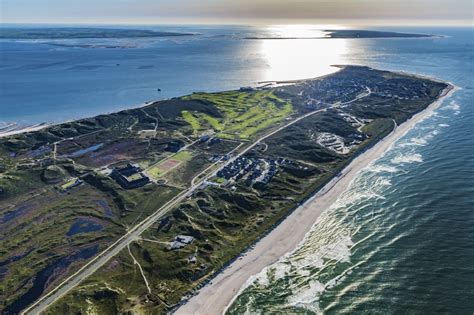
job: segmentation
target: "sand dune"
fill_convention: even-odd
[[[263,268],[276,262],[284,255],[294,250],[313,226],[319,216],[335,202],[344,191],[348,189],[356,175],[378,158],[391,147],[394,142],[403,136],[419,122],[432,114],[435,109],[439,107],[443,100],[459,89],[451,84],[439,99],[433,103],[425,110],[415,115],[408,121],[399,126],[389,135],[379,142],[373,147],[354,159],[343,171],[341,175],[330,182],[303,205],[298,208],[271,232],[257,243],[254,248],[249,251],[216,276],[209,284],[202,288],[198,294],[193,297],[176,311],[176,314],[204,314],[208,315],[217,314],[222,314],[244,287],[250,277],[259,273]]]

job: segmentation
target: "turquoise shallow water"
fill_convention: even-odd
[[[105,43],[135,48],[93,49],[51,46],[49,42],[21,41],[0,41],[0,125],[10,122],[29,124],[47,121],[58,121],[108,112],[153,99],[177,96],[199,90],[213,91],[237,88],[263,80],[307,78],[328,73],[330,64],[363,64],[383,69],[407,71],[450,81],[463,88],[440,107],[433,116],[425,120],[394,145],[386,154],[358,176],[349,190],[322,216],[298,249],[258,276],[229,309],[232,314],[251,313],[277,314],[298,313],[364,313],[371,314],[440,313],[472,314],[474,309],[474,136],[473,29],[450,28],[396,29],[401,31],[440,34],[448,37],[432,39],[275,40],[271,41],[249,41],[241,38],[278,32],[274,29],[234,27],[190,27],[168,27],[164,30],[198,31],[204,35],[198,38],[142,40],[109,40]],[[73,41],[60,41],[68,45],[98,43],[90,40]]]
[[[368,52],[367,56],[359,58],[362,63],[384,68],[414,72],[435,76],[454,83],[463,88],[442,105],[432,116],[421,122],[372,165],[360,173],[351,186],[320,219],[297,249],[249,281],[249,286],[228,310],[229,314],[254,313],[274,314],[281,313],[310,314],[314,313],[387,314],[426,314],[439,313],[472,314],[474,309],[474,152],[473,37],[472,29],[464,30],[438,30],[451,37],[437,41],[397,41],[391,40],[367,41],[359,48]]]

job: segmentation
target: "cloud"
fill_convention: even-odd
[[[329,20],[457,20],[473,20],[473,0],[316,0],[93,0],[2,0],[2,17],[3,21],[34,22],[47,20],[61,22],[74,20],[112,22],[128,21],[145,22],[166,20],[187,21],[245,21],[310,20],[314,19]]]

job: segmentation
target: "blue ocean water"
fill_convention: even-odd
[[[474,136],[473,28],[399,28],[390,30],[446,35],[442,38],[416,39],[245,40],[247,36],[309,34],[320,31],[317,26],[269,27],[188,27],[168,26],[154,29],[200,33],[202,35],[182,38],[36,41],[0,40],[0,124],[11,122],[30,124],[41,122],[55,122],[112,111],[142,103],[149,100],[173,97],[197,91],[212,91],[232,89],[262,81],[307,78],[335,71],[330,64],[359,64],[432,76],[452,82],[462,88],[442,105],[434,115],[420,123],[371,166],[359,174],[351,187],[320,219],[298,248],[254,278],[229,310],[230,313],[397,313],[449,313],[472,314],[474,310]],[[94,48],[80,48],[84,45],[98,45]]]
[[[58,122],[75,118],[90,116],[139,105],[151,100],[163,99],[188,94],[194,91],[214,91],[234,89],[244,85],[248,85],[265,78],[262,74],[266,65],[258,51],[259,42],[236,40],[232,37],[241,35],[241,28],[187,27],[148,27],[152,29],[197,33],[202,35],[197,36],[164,38],[128,39],[0,40],[0,123],[15,122],[28,125],[44,122]],[[82,48],[78,45],[94,45],[98,48]],[[100,48],[104,46],[117,46],[120,48]],[[251,30],[245,32],[250,35]]]
[[[429,29],[428,31],[450,36],[439,40],[362,40],[351,58],[356,62],[381,68],[407,71],[433,76],[450,81],[462,88],[430,117],[421,122],[372,165],[359,174],[351,186],[327,212],[322,215],[311,231],[297,249],[252,278],[247,287],[228,310],[228,314],[313,314],[317,313],[340,314],[472,314],[474,309],[474,158],[473,29]]]
[[[33,40],[0,40],[0,124],[15,122],[25,125],[47,122],[56,122],[110,112],[142,104],[148,101],[184,95],[197,91],[216,91],[227,90],[255,84],[259,81],[297,79],[319,76],[337,70],[329,65],[343,63],[349,48],[345,40],[248,40],[244,38],[255,36],[287,36],[320,34],[319,29],[302,27],[250,27],[228,26],[223,27],[189,26],[136,26],[134,28],[199,34],[195,36],[156,38]],[[118,28],[125,26],[107,26]]]

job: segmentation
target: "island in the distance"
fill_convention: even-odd
[[[416,38],[433,37],[433,35],[423,34],[406,33],[394,32],[383,31],[363,30],[326,30],[328,38]]]
[[[48,314],[71,314],[89,312],[108,314],[134,312],[161,313],[175,309],[221,270],[348,166],[354,158],[370,148],[404,122],[425,109],[453,87],[449,84],[430,79],[358,66],[343,66],[339,71],[328,76],[285,84],[278,83],[259,88],[245,87],[239,90],[214,93],[200,93],[151,103],[147,106],[51,126],[37,131],[0,138],[0,283],[1,314],[15,314],[23,310]]]
[[[159,37],[182,36],[192,36],[197,34],[192,33],[172,32],[132,29],[97,28],[75,27],[28,28],[22,27],[2,27],[0,30],[0,39],[93,39],[104,39],[108,38],[112,39],[131,38],[148,38]]]
[[[425,38],[434,37],[434,35],[424,34],[405,33],[385,31],[365,30],[323,30],[323,36],[307,37],[298,37],[276,36],[260,36],[246,37],[246,39],[311,39],[346,39],[369,38]]]

